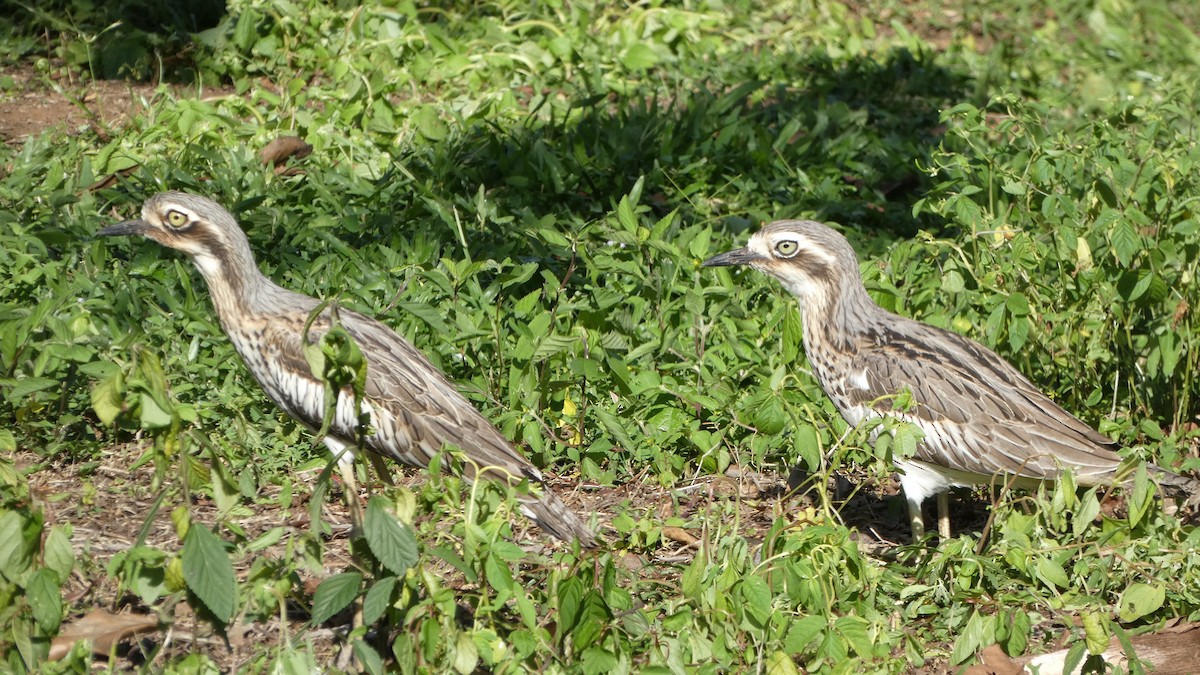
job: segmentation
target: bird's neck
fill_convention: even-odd
[[[864,286],[860,282],[845,284],[839,288],[828,287],[810,290],[801,297],[805,350],[812,362],[827,363],[841,356],[853,353],[861,341],[878,330],[878,319],[883,311],[868,295]]]
[[[214,253],[204,253],[193,256],[193,261],[203,277],[209,289],[214,308],[222,325],[228,333],[231,326],[236,326],[246,317],[257,313],[257,307],[264,296],[277,287],[258,268],[250,252],[225,249]]]

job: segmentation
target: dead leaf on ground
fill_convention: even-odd
[[[1130,639],[1136,656],[1141,662],[1150,664],[1155,675],[1183,675],[1197,672],[1195,664],[1200,662],[1200,622],[1170,624],[1161,632],[1135,636]],[[1055,652],[1019,659],[1026,665],[1026,672],[1032,672],[1032,666],[1043,672],[1063,672],[1068,650],[1063,649]],[[1120,641],[1114,637],[1101,657],[1105,663],[1113,666],[1128,667],[1128,660]]]
[[[980,663],[967,668],[962,675],[1020,675],[1024,672],[1022,666],[1007,656],[999,645],[993,644],[983,649],[980,655]]]
[[[116,185],[121,178],[127,177],[134,173],[141,165],[136,165],[109,174],[88,187],[87,191],[93,192],[102,189],[108,188]]]
[[[700,540],[682,528],[672,526],[662,527],[662,534],[664,538],[674,541],[690,545],[697,545]]]
[[[51,644],[49,655],[50,660],[57,660],[66,656],[77,642],[83,640],[91,640],[93,653],[106,656],[117,642],[136,634],[157,631],[158,625],[157,619],[154,615],[132,613],[126,614],[114,614],[101,609],[97,609],[74,621],[65,624],[64,628]]]
[[[274,167],[275,174],[290,175],[301,173],[299,169],[286,166],[287,160],[291,158],[301,159],[311,154],[314,147],[296,136],[279,136],[269,143],[260,153],[260,158],[263,164]]]

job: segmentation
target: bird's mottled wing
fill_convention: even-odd
[[[453,442],[481,468],[493,467],[490,478],[500,478],[496,473],[508,474],[515,483],[527,477],[540,484],[542,476],[490,422],[486,420],[444,375],[414,346],[378,321],[353,312],[342,311],[342,323],[369,356],[366,395],[378,415],[389,418],[398,446],[415,446],[421,449],[424,465],[445,442]],[[387,424],[382,418],[379,423],[381,433]]]
[[[878,414],[899,416],[918,425],[927,437],[917,452],[917,459],[987,476],[1001,472],[1041,479],[1057,477],[1064,467],[1073,467],[1083,485],[1111,477],[1121,461],[1114,443],[1062,409],[1030,383],[1027,378],[993,352],[952,332],[905,320],[875,343],[863,343],[848,363],[851,383],[845,394],[851,405],[870,407]],[[910,391],[917,407],[902,415],[892,410],[891,397],[906,389]]]

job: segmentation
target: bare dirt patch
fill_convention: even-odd
[[[149,465],[131,469],[145,447],[134,443],[111,447],[97,462],[72,463],[21,452],[13,459],[28,475],[32,497],[44,513],[46,525],[70,523],[77,561],[72,579],[62,588],[67,611],[64,633],[75,623],[86,623],[98,614],[130,620],[141,617],[158,618],[158,628],[121,637],[116,668],[136,667],[151,659],[158,664],[196,652],[208,656],[225,672],[235,672],[272,657],[288,640],[306,640],[319,663],[333,664],[350,625],[348,612],[315,629],[307,621],[312,592],[323,578],[353,568],[347,537],[351,524],[345,503],[335,491],[323,506],[322,517],[334,533],[323,545],[323,573],[303,579],[284,622],[278,617],[256,622],[240,617],[222,634],[196,615],[179,594],[153,608],[144,604],[132,590],[120,587],[108,568],[114,556],[143,544],[174,556],[183,548],[169,514],[178,506],[185,506],[194,525],[214,526],[220,518],[215,504],[201,493],[183,497],[178,489],[167,490],[171,497],[159,502],[159,493],[151,489],[154,469]],[[619,512],[661,521],[677,516],[688,522],[716,523],[737,521],[737,531],[757,548],[778,516],[813,512],[810,498],[789,494],[785,477],[733,468],[725,476],[709,476],[686,482],[682,488],[662,489],[645,483],[612,487],[580,486],[577,480],[559,479],[551,485],[573,509],[584,515],[598,514],[602,537],[613,533],[605,527]],[[652,550],[613,552],[628,576],[625,583],[651,582],[667,586],[677,585],[684,567],[722,533],[703,528],[664,528],[662,543]],[[295,501],[285,510],[275,495],[263,495],[252,504],[243,504],[253,513],[235,520],[250,541],[278,525],[288,532],[274,545],[233,562],[238,581],[245,584],[255,557],[287,557],[289,540],[310,528],[306,502],[317,475],[297,475]],[[903,531],[903,519],[889,518],[878,488],[872,487],[851,499],[842,515],[869,526],[858,536],[860,544],[885,556]],[[552,541],[530,523],[520,519],[513,521],[514,540],[533,554],[550,554],[563,545]],[[449,564],[435,570],[447,587],[467,589],[469,585]],[[423,471],[399,477],[399,483],[411,486],[426,479]]]
[[[0,95],[0,142],[11,145],[21,145],[29,138],[53,130],[73,135],[89,130],[104,139],[143,110],[158,90],[158,85],[119,80],[69,80],[40,73],[28,63],[5,69],[2,74],[13,79],[12,90]],[[196,88],[180,85],[168,85],[176,97],[185,97],[196,92]],[[205,88],[204,96],[223,96],[235,92],[231,87]]]

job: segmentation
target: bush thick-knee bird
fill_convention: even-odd
[[[925,434],[912,457],[897,460],[915,540],[925,533],[920,505],[928,496],[941,495],[950,487],[989,483],[1006,476],[1025,486],[1059,478],[1064,470],[1072,469],[1079,485],[1110,484],[1120,479],[1118,445],[1063,409],[996,353],[963,336],[888,312],[872,301],[863,284],[854,250],[839,232],[814,221],[787,220],[770,223],[751,237],[746,247],[706,259],[704,266],[747,265],[775,278],[798,299],[802,310],[804,348],[819,384],[848,423],[855,426],[866,420],[890,416],[916,425]],[[1151,465],[1149,471],[1165,490],[1195,499],[1200,493],[1200,482]],[[950,536],[945,497],[939,499],[939,535]],[[907,389],[915,406],[902,410],[893,408],[892,401]]]
[[[211,199],[180,192],[165,192],[146,200],[140,217],[101,229],[99,236],[142,235],[189,256],[206,281],[220,324],[258,383],[279,407],[313,430],[325,427],[325,382],[314,374],[304,354],[306,323],[320,301],[276,285],[258,269],[248,240],[231,213]],[[468,479],[484,478],[514,484],[527,479],[534,489],[518,497],[522,511],[547,532],[562,540],[578,539],[585,546],[595,546],[594,533],[544,483],[542,474],[462,396],[454,385],[414,346],[380,321],[342,308],[337,319],[358,345],[368,365],[361,409],[368,414],[372,432],[364,438],[366,451],[406,464],[425,468],[446,443],[458,446],[469,460],[464,468]],[[359,422],[351,388],[342,390],[324,440],[335,456],[354,450]],[[332,311],[326,307],[308,328],[307,341],[314,344],[332,326]],[[343,472],[353,487],[352,472]]]

